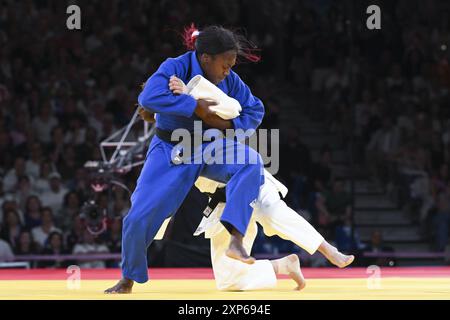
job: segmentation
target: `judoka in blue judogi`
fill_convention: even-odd
[[[226,192],[227,202],[220,221],[226,226],[233,238],[230,244],[230,256],[246,263],[253,263],[254,259],[246,254],[242,246],[242,237],[245,233],[253,210],[251,204],[258,196],[260,188],[264,181],[262,160],[256,151],[241,143],[227,140],[225,154],[245,151],[247,156],[245,163],[223,164],[201,162],[181,163],[173,160],[174,142],[168,140],[170,133],[178,129],[188,129],[193,135],[202,133],[194,132],[194,121],[202,121],[203,128],[234,129],[256,129],[261,122],[264,114],[263,102],[252,94],[249,88],[231,68],[236,62],[236,58],[243,53],[239,40],[233,32],[220,27],[209,27],[199,33],[198,37],[192,37],[192,50],[176,58],[170,58],[163,62],[155,73],[149,77],[143,90],[138,97],[138,102],[146,111],[155,113],[157,134],[151,141],[145,162],[131,198],[131,207],[123,222],[122,243],[122,278],[117,285],[105,291],[107,293],[130,293],[133,282],[145,283],[148,279],[147,250],[164,220],[175,213],[200,175],[227,184]],[[184,94],[178,95],[172,93],[169,88],[169,79],[173,74],[187,84],[193,76],[201,75],[215,84],[225,93],[239,101],[242,109],[239,117],[231,120],[222,120],[209,110],[210,102],[203,100],[195,100],[192,96]],[[210,142],[203,142],[199,149],[203,151]],[[247,161],[256,158],[256,162]]]

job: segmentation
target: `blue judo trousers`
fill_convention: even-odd
[[[172,157],[173,145],[155,136],[151,142],[147,153],[147,157],[131,198],[131,207],[123,222],[122,247],[122,276],[142,284],[148,280],[147,250],[164,220],[176,212],[199,176],[203,176],[227,184],[226,192],[227,202],[220,221],[231,225],[244,236],[252,213],[251,203],[258,197],[260,187],[264,182],[262,159],[256,151],[239,142],[222,139],[226,146],[224,154],[245,151],[245,161],[232,164],[224,164],[199,162],[175,164]],[[199,120],[194,113],[197,103],[195,99],[188,95],[173,95],[168,86],[170,76],[175,75],[186,83],[195,75],[204,75],[197,59],[195,51],[190,51],[176,58],[168,58],[147,81],[138,99],[139,105],[156,114],[156,127],[162,130],[171,131],[182,128],[193,132],[195,120]],[[231,72],[217,87],[240,102],[242,109],[240,116],[232,120],[234,129],[255,130],[261,122],[264,114],[264,107],[261,101],[253,95],[248,87],[235,72]],[[200,150],[205,150],[211,143],[203,143]],[[257,161],[248,161],[256,157]]]

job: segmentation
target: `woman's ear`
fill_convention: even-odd
[[[200,58],[201,62],[205,63],[209,63],[211,60],[211,56],[208,54],[204,53],[202,54],[201,54]]]

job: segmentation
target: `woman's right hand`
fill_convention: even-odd
[[[186,86],[182,80],[178,78],[174,75],[172,75],[169,80],[169,88],[173,93],[178,95],[183,94],[187,94],[188,92],[187,86]]]
[[[231,129],[233,126],[231,120],[225,120],[219,117],[215,112],[210,109],[210,106],[217,105],[217,102],[208,100],[198,99],[197,102],[197,106],[195,110],[195,114],[209,126],[220,130]]]
[[[210,118],[214,115],[216,115],[214,111],[212,111],[209,107],[218,104],[214,101],[211,101],[202,99],[198,99],[197,101],[197,105],[195,110],[195,114],[201,119],[207,123]]]
[[[145,121],[150,123],[154,123],[155,122],[154,113],[150,112],[151,111],[146,110],[142,107],[139,107],[138,110],[138,112],[141,118]]]

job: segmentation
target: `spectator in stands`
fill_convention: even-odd
[[[108,248],[110,253],[121,253],[121,249],[122,241],[121,243],[122,229],[122,219],[118,217],[119,218],[114,218],[110,220],[109,226],[105,238],[105,242]],[[121,266],[119,264],[120,261],[115,260],[107,261],[107,266],[116,268]]]
[[[116,193],[112,210],[114,212],[115,216],[119,218],[125,216],[129,210],[129,202],[123,199],[122,195],[125,194],[121,191]]]
[[[314,201],[311,212],[313,213],[313,223],[319,227],[324,229],[327,234],[329,230],[333,225],[333,217],[330,213],[326,202],[326,198],[322,192],[312,192],[310,195],[311,199]]]
[[[390,174],[392,169],[392,162],[394,159],[394,155],[397,151],[399,146],[400,138],[398,129],[393,122],[392,118],[386,115],[382,119],[383,126],[373,134],[367,148],[367,152],[366,159],[372,172],[372,176],[375,178],[377,183],[382,183],[382,186],[386,186],[392,179]]]
[[[445,175],[438,177],[430,170],[450,161],[450,112],[448,107],[450,79],[446,1],[422,2],[440,12],[438,20],[417,1],[418,10],[409,15],[409,1],[390,1],[383,9],[383,34],[368,33],[364,27],[354,29],[352,57],[348,56],[348,40],[345,36],[345,7],[330,1],[301,1],[290,10],[272,10],[272,0],[253,7],[244,1],[239,1],[233,14],[221,15],[224,24],[239,25],[242,20],[250,32],[249,37],[262,46],[265,57],[254,73],[241,64],[241,73],[269,106],[263,126],[276,126],[279,119],[285,125],[298,126],[298,119],[292,114],[285,114],[284,102],[278,97],[302,96],[301,103],[295,102],[299,113],[314,116],[317,121],[332,120],[336,134],[345,137],[352,128],[348,123],[353,92],[362,97],[356,107],[356,132],[361,164],[362,175],[369,164],[374,175],[392,190],[401,190],[402,200],[423,220],[434,222],[445,217],[428,214],[430,205],[436,207],[448,183]],[[169,46],[162,31],[169,20],[175,29],[195,19],[203,26],[213,23],[216,15],[199,15],[197,10],[208,11],[209,5],[197,4],[193,10],[183,11],[176,2],[134,1],[132,11],[120,1],[93,1],[89,3],[88,12],[111,12],[104,16],[86,14],[87,28],[84,33],[68,33],[65,28],[54,28],[51,22],[59,19],[53,1],[29,1],[25,7],[20,1],[8,1],[1,7],[0,22],[0,176],[4,184],[0,197],[1,208],[16,210],[23,223],[22,205],[17,187],[20,177],[26,175],[38,196],[51,192],[48,177],[52,171],[62,175],[61,184],[85,197],[89,186],[86,170],[80,167],[87,160],[101,160],[98,142],[131,118],[132,106],[137,95],[137,82],[145,81],[143,71],[155,68],[164,56],[175,56],[179,47]],[[298,141],[301,132],[289,133],[290,139],[282,139],[280,176],[289,189],[289,204],[302,210],[306,208],[315,216],[326,213],[329,204],[324,197],[330,190],[335,173],[329,164],[308,167],[309,150]],[[71,238],[80,238],[80,220],[74,217]],[[126,211],[125,203],[116,200],[108,206],[116,211]],[[132,189],[136,167],[124,180]],[[32,17],[28,24],[14,17],[20,14]],[[142,41],[142,33],[155,41]],[[21,39],[20,34],[27,34],[26,46]],[[384,128],[390,120],[393,132]],[[385,153],[394,153],[394,163]],[[306,170],[308,179],[304,179],[300,170]],[[97,24],[87,23],[95,17]],[[137,17],[131,23],[129,16]],[[42,154],[48,155],[48,159],[42,159]],[[283,126],[280,133],[287,134]],[[367,148],[367,158],[362,156]]]
[[[57,126],[52,129],[51,134],[51,141],[49,145],[48,143],[48,152],[50,159],[52,163],[57,164],[60,162],[63,155],[64,147],[64,128],[61,126]]]
[[[34,131],[35,135],[41,143],[45,144],[49,144],[51,140],[51,129],[58,125],[58,119],[52,115],[50,102],[51,101],[47,100],[42,102],[39,114],[36,118],[34,118],[31,125]]]
[[[76,153],[79,159],[80,164],[84,164],[86,161],[94,159],[92,157],[94,153],[98,148],[99,140],[98,142],[97,131],[92,127],[87,127],[86,130],[86,135],[85,142],[82,144],[76,146]]]
[[[334,232],[335,236],[335,240],[336,246],[340,252],[351,253],[360,256],[361,252],[365,246],[360,239],[358,231],[354,229],[352,237],[352,223],[350,218],[346,218],[343,224],[336,227]]]
[[[370,243],[369,243],[364,250],[365,252],[376,253],[390,253],[395,252],[393,248],[384,244],[381,231],[380,230],[376,230],[372,232]],[[395,258],[391,257],[381,257],[377,258],[365,258],[365,262],[367,266],[372,265],[376,265],[381,267],[386,266],[395,266],[396,262]]]
[[[42,224],[32,229],[32,234],[34,239],[41,250],[44,248],[46,240],[51,232],[61,232],[61,230],[57,228],[54,224],[54,220],[52,210],[50,207],[43,207],[41,210],[41,214]]]
[[[0,219],[0,223],[4,222],[3,219],[5,215],[6,211],[10,210],[14,211],[18,214],[20,223],[22,225],[24,225],[25,221],[24,214],[20,208],[17,200],[15,194],[11,193],[9,193],[5,195],[4,200],[2,204],[2,210],[3,214],[2,214]]]
[[[427,188],[423,197],[424,200],[421,209],[420,220],[423,228],[430,223],[430,212],[436,209],[439,199],[441,192],[445,193],[450,180],[448,168],[448,163],[444,163],[438,168],[440,169],[431,176],[430,186],[425,186]],[[429,182],[426,179],[425,182]]]
[[[28,116],[24,115],[18,110],[14,110],[14,124],[10,134],[14,148],[22,155],[28,154],[27,146],[28,138],[32,136],[32,131],[28,123],[29,121]]]
[[[64,246],[63,237],[61,233],[57,231],[52,231],[49,235],[45,243],[44,248],[42,252],[43,255],[64,255],[69,253]],[[53,261],[41,261],[39,264],[40,267],[51,268],[64,268],[71,264],[70,261],[64,260],[55,260]]]
[[[291,126],[288,131],[286,139],[283,139],[280,145],[280,167],[279,174],[282,180],[290,190],[287,196],[287,202],[292,205],[293,209],[297,210],[306,206],[306,198],[308,191],[308,174],[311,167],[311,156],[309,148],[300,140],[300,129]]]
[[[265,106],[265,115],[263,120],[260,126],[260,128],[271,129],[275,128],[276,129],[280,127],[280,112],[279,108],[275,102],[276,101],[266,101]]]
[[[0,114],[0,154],[2,155],[0,158],[0,174],[3,178],[4,177],[6,168],[9,168],[14,161],[14,154],[10,152],[13,148],[13,147],[10,136],[9,135],[5,128],[4,124],[2,122],[3,119]]]
[[[450,213],[450,182],[446,188],[437,194],[436,203],[436,213],[434,217],[435,246],[436,250],[441,252],[445,250],[449,242]]]
[[[26,161],[25,166],[25,170],[27,175],[31,176],[35,181],[39,178],[40,171],[40,167],[43,160],[43,156],[41,144],[37,142],[36,142],[32,144],[31,150],[31,154],[30,158]]]
[[[4,200],[5,202],[5,197],[6,195],[3,189],[3,182],[0,178],[0,207],[4,206],[3,205]],[[1,226],[2,219],[2,215],[0,215],[0,224]]]
[[[81,165],[78,161],[76,155],[75,147],[73,145],[69,144],[64,147],[63,155],[59,158],[59,162],[57,164],[58,170],[59,168],[59,173],[62,175],[62,179],[66,181],[74,178],[76,171]]]
[[[65,235],[65,242],[68,250],[72,253],[74,246],[82,241],[83,234],[86,228],[86,227],[79,215],[77,215],[73,217],[73,222],[72,220],[71,228]]]
[[[351,196],[345,189],[344,181],[340,179],[335,179],[331,191],[325,193],[324,195],[327,209],[330,215],[330,222],[335,226],[343,224],[346,219],[351,219],[352,211],[352,203]]]
[[[44,192],[41,196],[42,203],[43,205],[51,208],[53,213],[59,214],[63,204],[64,198],[68,190],[63,186],[61,181],[61,177],[58,173],[54,172],[49,175],[49,179],[50,191]]]
[[[73,115],[69,120],[68,118],[69,129],[66,133],[64,139],[64,143],[74,146],[84,144],[86,140],[86,128],[84,125],[86,122],[86,120],[82,113],[78,113]]]
[[[1,234],[0,238],[8,242],[13,250],[16,246],[21,232],[24,229],[20,221],[19,215],[16,210],[12,209],[8,209],[4,211],[3,222],[2,228],[0,234]]]
[[[7,192],[14,192],[17,190],[20,177],[25,176],[27,176],[26,171],[24,158],[20,157],[19,157],[15,159],[15,160],[13,169],[9,170],[3,180],[4,187],[4,191]],[[30,176],[29,178],[32,183],[33,181],[31,177]]]
[[[50,189],[49,178],[48,180],[50,173],[55,170],[53,170],[52,165],[48,160],[49,159],[45,159],[40,162],[39,176],[35,182],[34,187],[35,191],[39,194],[42,194],[49,191]]]
[[[18,245],[16,246],[15,251],[16,256],[25,255],[30,255],[37,254],[39,253],[38,248],[32,236],[31,232],[26,229],[25,229],[20,233],[19,238]]]
[[[80,211],[81,205],[81,200],[77,192],[73,191],[69,191],[65,196],[63,206],[59,214],[58,215],[59,219],[57,223],[62,229],[62,230],[66,231],[70,230],[74,217],[78,215]]]
[[[115,218],[110,220],[109,229],[108,227],[106,238],[106,243],[108,247],[110,252],[115,253],[120,253],[121,251],[121,238],[122,226],[122,222],[121,218]]]
[[[0,262],[6,262],[14,259],[14,255],[8,242],[4,241],[5,240],[0,239]]]
[[[100,136],[100,139],[103,140],[105,139],[117,131],[117,128],[114,123],[114,118],[112,114],[111,113],[107,113],[103,116],[102,129],[102,136]]]
[[[15,195],[21,210],[25,211],[26,202],[29,197],[36,194],[33,189],[30,180],[29,176],[21,176],[19,179],[16,192],[15,191]]]
[[[40,226],[42,222],[41,216],[41,212],[42,206],[40,199],[36,195],[32,195],[27,198],[25,208],[25,227],[30,230],[34,228],[35,227]]]
[[[108,247],[103,243],[97,243],[93,235],[86,229],[83,234],[83,238],[82,241],[76,244],[73,249],[73,254],[83,255],[88,254],[95,254],[108,253],[109,251]],[[89,261],[81,260],[76,263],[82,268],[104,268],[107,266],[103,260],[95,260]]]
[[[8,209],[4,211],[3,223],[2,228],[0,233],[3,240],[7,241],[13,250],[17,246],[18,242],[19,236],[23,228],[23,227],[20,221],[19,215],[16,210]]]
[[[320,154],[320,158],[319,162],[313,164],[311,169],[310,178],[309,180],[311,181],[313,190],[323,193],[330,189],[330,184],[333,178],[332,173],[333,173],[332,166],[332,159],[331,150],[328,145],[324,145],[321,149]]]
[[[449,167],[448,163],[442,163],[440,167],[439,166],[439,171],[432,176],[431,183],[431,192],[433,196],[434,197],[435,197],[441,192],[446,190],[448,185],[450,181]]]
[[[70,190],[78,193],[80,199],[86,199],[90,190],[91,186],[90,188],[89,174],[85,168],[78,168],[76,171],[75,176],[70,180],[69,180],[67,185],[69,189]]]

